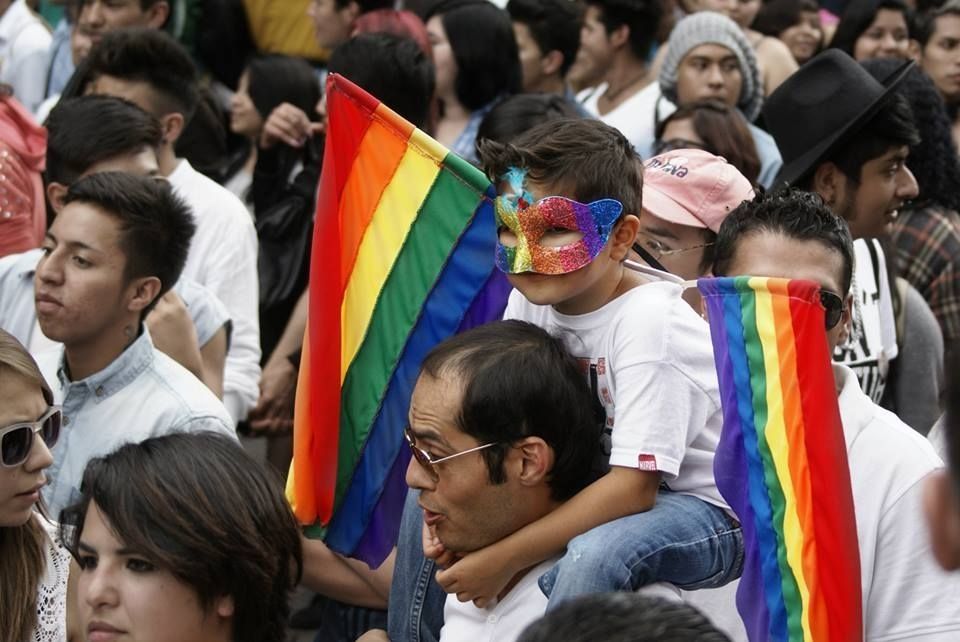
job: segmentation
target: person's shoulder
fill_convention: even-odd
[[[223,218],[239,219],[246,222],[252,227],[252,223],[249,211],[240,199],[224,187],[195,169],[190,164],[186,159],[181,159],[177,167],[167,178],[173,187],[187,202],[191,207],[200,211],[202,216],[219,216]]]
[[[152,394],[163,393],[167,395],[172,405],[170,409],[185,417],[213,417],[228,427],[232,423],[224,405],[205,384],[184,367],[154,347],[154,358],[150,366]]]
[[[0,257],[0,280],[7,278],[14,278],[32,274],[35,270],[44,250],[37,248],[25,252],[12,254],[6,256]],[[31,284],[32,286],[32,279],[30,279]]]
[[[863,393],[855,374],[846,366],[835,364],[834,371],[842,388],[838,401],[847,447],[851,470],[869,471],[868,476],[879,487],[907,487],[943,465],[929,441],[905,423],[893,413],[879,406]]]

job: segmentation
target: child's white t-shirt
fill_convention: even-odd
[[[670,490],[692,495],[727,509],[715,485],[712,463],[722,427],[722,412],[709,327],[682,298],[680,285],[664,281],[648,283],[634,288],[595,311],[580,315],[563,315],[549,306],[532,305],[517,289],[512,292],[503,318],[525,320],[541,327],[563,340],[569,352],[577,358],[605,409],[607,418],[604,445],[611,465],[659,472]]]

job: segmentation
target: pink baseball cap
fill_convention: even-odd
[[[643,178],[642,209],[659,218],[673,223],[718,231],[725,217],[743,201],[754,198],[754,190],[749,180],[742,175],[739,170],[723,158],[698,149],[681,149],[668,152],[649,159],[645,164]]]

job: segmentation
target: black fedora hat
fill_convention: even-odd
[[[768,98],[763,108],[763,114],[769,133],[774,137],[783,159],[783,165],[775,181],[776,186],[793,185],[808,174],[816,165],[839,145],[850,139],[883,105],[914,63],[908,60],[883,82],[878,81],[849,55],[837,49],[828,49],[808,62],[779,86]]]

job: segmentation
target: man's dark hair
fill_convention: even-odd
[[[496,183],[512,167],[526,169],[531,180],[557,188],[563,195],[585,203],[604,198],[612,198],[621,202],[626,214],[640,213],[642,186],[639,159],[630,142],[616,129],[597,120],[587,119],[561,119],[542,124],[530,130],[511,143],[500,143],[490,140],[482,141],[479,145],[481,164],[488,177]]]
[[[478,110],[498,98],[521,92],[522,75],[517,45],[509,15],[503,10],[484,0],[445,0],[432,8],[430,15],[440,15],[457,67],[455,90],[459,102],[470,111]]]
[[[561,608],[547,614],[527,627],[517,642],[553,642],[560,639],[566,642],[591,642],[601,640],[605,642],[729,642],[729,638],[714,627],[712,623],[695,608],[684,603],[627,592],[588,595],[571,601]]]
[[[494,442],[498,445],[482,450],[492,484],[505,482],[503,462],[512,444],[527,437],[540,437],[553,449],[555,459],[549,481],[553,498],[560,501],[570,498],[592,481],[601,447],[601,425],[596,416],[593,397],[582,370],[575,359],[567,352],[561,340],[551,336],[542,328],[526,322],[511,320],[487,324],[457,335],[436,346],[423,361],[422,373],[433,378],[450,377],[463,386],[462,404],[457,419],[458,428],[482,443]]]
[[[387,9],[393,9],[395,4],[394,0],[335,0],[335,8],[342,9],[346,7],[352,2],[356,2],[360,10],[360,15],[376,10]]]
[[[931,78],[918,67],[913,66],[895,91],[908,101],[919,136],[919,141],[911,145],[907,164],[917,181],[919,189],[919,198],[916,204],[933,204],[949,210],[960,211],[960,159],[951,133],[953,125],[942,98]],[[900,67],[901,61],[890,59],[874,59],[861,63],[876,79],[881,80],[888,77]]]
[[[913,21],[912,14],[906,3],[902,0],[853,0],[845,9],[838,24],[834,35],[830,41],[830,47],[839,49],[853,57],[856,42],[859,38],[872,24],[880,10],[885,9],[902,13],[909,32]]]
[[[169,434],[126,445],[108,455],[92,459],[84,472],[79,501],[63,511],[61,539],[79,561],[84,521],[93,502],[123,545],[194,589],[204,610],[212,608],[218,597],[230,596],[234,603],[232,638],[235,642],[284,642],[289,611],[289,592],[299,580],[302,569],[302,553],[298,523],[284,498],[281,483],[229,437],[211,432]]]
[[[569,100],[557,94],[539,93],[522,93],[510,97],[500,102],[484,117],[479,126],[477,136],[477,143],[485,139],[503,143],[510,143],[535,126],[565,118],[579,118],[580,114]]]
[[[573,63],[579,48],[580,30],[582,22],[582,7],[577,0],[509,0],[506,9],[512,21],[527,26],[533,39],[544,55],[555,50],[563,54],[563,62],[560,68],[560,77],[565,77]]]
[[[129,280],[142,277],[155,276],[161,281],[160,291],[152,303],[144,310],[144,314],[177,282],[185,264],[195,228],[191,211],[184,201],[173,192],[169,183],[165,180],[119,172],[101,172],[81,178],[71,185],[64,199],[64,205],[74,202],[85,203],[96,207],[119,222],[122,233],[121,247],[126,257],[125,278]]]
[[[197,70],[188,52],[172,37],[162,30],[141,28],[118,29],[106,34],[101,41],[92,47],[88,56],[78,68],[77,73],[82,75],[85,86],[103,74],[127,81],[137,81],[147,83],[158,94],[159,102],[150,111],[157,116],[175,112],[182,114],[185,122],[189,121],[197,107],[199,100]]]
[[[335,49],[328,63],[328,72],[342,75],[364,89],[417,127],[425,128],[430,112],[430,104],[435,88],[434,66],[413,39],[386,33],[356,35]]]
[[[917,40],[920,45],[921,49],[925,48],[931,38],[936,30],[936,24],[938,19],[944,16],[955,16],[960,17],[960,3],[955,0],[948,0],[947,2],[940,4],[940,6],[921,13],[915,18],[911,32],[912,37]],[[921,3],[918,2],[918,10]]]
[[[94,164],[122,155],[138,153],[147,147],[156,148],[161,144],[162,131],[158,120],[132,103],[120,98],[108,96],[84,96],[62,100],[51,111],[45,123],[48,133],[48,137],[45,175],[47,182],[55,182],[68,186],[75,181]]]
[[[587,0],[587,4],[599,8],[602,15],[602,21],[608,34],[626,24],[629,28],[629,42],[632,53],[638,59],[647,63],[663,16],[663,3],[659,0]]]
[[[848,179],[857,185],[861,181],[862,169],[866,163],[882,156],[893,148],[903,146],[912,146],[920,143],[920,137],[916,127],[910,105],[902,95],[894,94],[887,98],[882,107],[864,126],[848,136],[848,141],[842,144],[811,168],[804,177],[797,181],[795,186],[804,189],[811,189],[816,167],[825,162],[833,162]]]
[[[845,221],[830,210],[817,194],[793,189],[766,195],[761,194],[751,201],[744,201],[727,216],[720,227],[714,246],[714,273],[718,276],[730,276],[729,269],[740,243],[746,242],[750,235],[757,233],[770,233],[801,241],[815,241],[840,254],[843,260],[842,289],[841,296],[846,296],[850,289],[854,264],[853,241]]]

